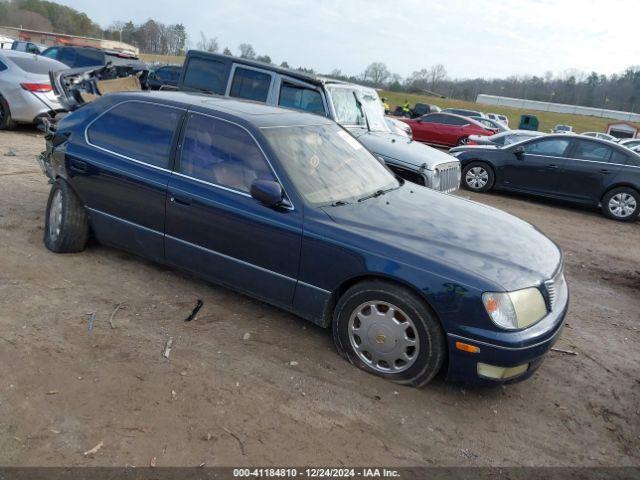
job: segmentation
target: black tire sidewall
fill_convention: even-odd
[[[473,161],[464,167],[462,171],[462,175],[461,182],[464,188],[470,191],[477,192],[485,192],[489,190],[493,187],[495,180],[495,175],[491,166],[484,162],[480,161]],[[466,180],[466,176],[469,170],[475,167],[482,167],[488,174],[488,180],[486,184],[482,187],[477,189],[472,187],[468,185]]]
[[[640,192],[639,192],[632,188],[626,187],[619,187],[611,190],[605,194],[602,200],[602,210],[605,216],[613,220],[624,222],[629,222],[638,219],[640,212]],[[627,217],[618,217],[611,212],[609,208],[609,200],[618,193],[626,193],[632,195],[636,201],[636,208],[635,212]]]
[[[0,130],[7,130],[13,128],[13,122],[11,119],[11,115],[10,110],[8,104],[4,98],[4,97],[0,96],[0,107],[4,114],[0,123]]]
[[[50,250],[57,253],[70,253],[82,251],[85,247],[87,242],[89,230],[87,214],[82,204],[70,186],[63,179],[57,179],[52,186],[47,203],[45,215],[45,225],[43,239],[45,246]],[[57,191],[61,192],[62,198],[61,221],[61,228],[60,235],[54,240],[51,239],[50,232],[50,210],[53,199]]]
[[[398,383],[419,386],[425,384],[435,376],[441,368],[446,354],[446,344],[444,334],[438,320],[422,302],[409,292],[402,288],[378,282],[366,282],[347,291],[339,301],[334,312],[333,325],[333,335],[336,346],[342,355],[353,364],[365,371]],[[376,371],[359,358],[353,349],[349,339],[348,328],[349,320],[353,312],[359,305],[372,300],[390,303],[403,310],[413,321],[419,341],[419,348],[418,357],[413,365],[403,372],[397,373],[384,373]]]

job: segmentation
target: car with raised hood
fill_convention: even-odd
[[[638,218],[640,211],[640,155],[614,142],[572,134],[567,135],[551,134],[503,146],[476,146],[452,149],[451,153],[460,160],[463,168],[462,184],[468,190],[483,192],[493,189],[517,192],[551,198],[589,207],[599,207],[606,217],[620,221],[632,221]]]
[[[0,129],[10,129],[18,123],[30,124],[39,123],[42,118],[55,116],[55,113],[64,110],[53,90],[49,77],[49,71],[53,69],[65,68],[61,63],[37,55],[11,50],[2,49],[0,53]]]
[[[187,53],[178,87],[184,91],[195,91],[253,101],[307,112],[333,119],[341,125],[373,154],[382,158],[395,173],[407,180],[444,192],[451,192],[459,187],[460,168],[456,158],[415,141],[403,133],[398,134],[396,126],[390,126],[381,107],[382,103],[375,89],[291,70],[256,61],[212,53],[192,50]]]
[[[471,118],[455,114],[441,112],[437,113],[428,114],[416,119],[401,119],[410,126],[413,134],[413,139],[417,141],[440,147],[451,147],[459,145],[465,145],[468,141],[469,137],[473,135],[480,136],[489,136],[493,135],[497,132]]]
[[[359,368],[402,384],[421,387],[443,369],[451,379],[490,384],[526,379],[536,370],[561,331],[569,300],[561,249],[531,225],[502,211],[400,180],[345,129],[328,118],[267,105],[193,93],[165,92],[106,94],[65,117],[46,133],[47,149],[40,160],[52,184],[45,215],[44,244],[53,252],[78,252],[85,248],[90,234],[100,242],[188,271],[280,307],[331,330],[337,350]]]

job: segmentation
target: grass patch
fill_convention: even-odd
[[[412,106],[416,103],[422,103],[435,104],[442,108],[462,108],[500,114],[508,116],[510,128],[517,128],[522,114],[526,113],[536,115],[540,122],[539,131],[548,132],[557,124],[565,124],[572,125],[575,131],[579,133],[590,131],[596,131],[605,132],[608,124],[617,121],[612,119],[587,116],[583,115],[567,114],[534,110],[529,110],[500,106],[482,104],[475,102],[451,99],[444,99],[422,95],[384,91],[380,91],[378,95],[386,97],[392,111],[394,110],[396,105],[402,105],[406,99]]]
[[[147,63],[156,62],[178,65],[182,65],[184,62],[185,56],[158,55],[160,54],[140,54],[140,59]]]

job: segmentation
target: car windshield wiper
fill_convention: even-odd
[[[372,193],[363,197],[360,198],[356,201],[361,202],[370,198],[375,198],[385,194],[387,191],[380,189]]]
[[[337,200],[330,204],[332,207],[348,205],[350,203],[343,200]]]

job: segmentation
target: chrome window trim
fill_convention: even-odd
[[[128,103],[140,103],[169,108],[171,108],[185,112],[187,111],[185,108],[142,100],[125,100],[113,105],[101,113],[89,123],[87,125],[84,130],[84,138],[86,143],[90,146],[97,149],[136,163],[165,172],[171,172],[171,170],[151,164],[108,149],[95,144],[89,140],[88,131],[93,124],[103,116],[115,108]]]
[[[282,188],[289,205],[283,205],[282,207],[288,210],[295,211],[295,206],[291,199],[282,182],[265,152],[260,144],[254,136],[251,131],[244,126],[230,120],[213,115],[195,111],[189,111],[189,117],[184,127],[183,137],[180,141],[179,145],[178,166],[179,167],[182,159],[184,134],[186,134],[189,120],[192,116],[197,115],[208,117],[228,123],[238,127],[245,131],[251,138],[262,154],[275,178]],[[249,193],[218,184],[199,179],[195,177],[184,174],[174,169],[173,173],[182,177],[194,180],[198,182],[244,196],[252,198]]]
[[[630,165],[626,164],[612,163],[608,162],[591,160],[583,159],[572,157],[567,157],[568,160],[573,160],[583,162],[593,163],[597,163],[606,165],[610,165],[622,167],[640,168],[640,166]]]

